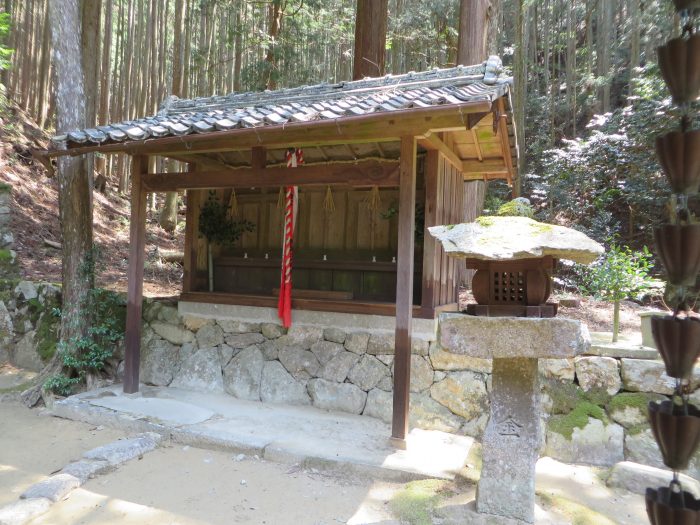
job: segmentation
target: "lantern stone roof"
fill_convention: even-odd
[[[604,247],[583,233],[563,226],[541,223],[526,217],[512,217],[487,216],[478,218],[475,222],[452,225],[435,226],[428,228],[431,235],[440,241],[447,255],[452,257],[477,259],[487,261],[507,261],[551,256],[558,259],[565,259],[588,265],[604,253]]]
[[[282,89],[274,91],[239,93],[201,98],[183,99],[172,96],[165,100],[156,115],[73,131],[53,137],[51,149],[58,150],[69,148],[122,143],[172,136],[213,133],[243,128],[282,127],[290,123],[336,120],[365,115],[402,112],[417,108],[457,105],[467,102],[485,101],[492,102],[508,94],[513,78],[504,76],[500,57],[491,57],[486,62],[472,66],[462,66],[352,81]]]

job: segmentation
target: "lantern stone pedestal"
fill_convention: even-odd
[[[538,358],[572,358],[586,351],[591,343],[587,328],[576,320],[549,318],[481,317],[458,314],[442,314],[440,322],[440,343],[444,350],[454,353],[493,360],[492,385],[490,396],[490,418],[482,440],[483,462],[476,503],[478,512],[517,519],[530,523],[534,523],[535,485],[535,469],[541,441],[539,376],[538,371]]]

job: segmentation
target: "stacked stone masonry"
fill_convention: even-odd
[[[311,405],[324,409],[345,411],[391,421],[394,349],[393,334],[343,331],[312,326],[294,326],[287,332],[280,325],[208,319],[191,316],[180,317],[175,306],[151,303],[144,309],[144,322],[141,379],[143,383],[228,394],[241,398],[272,403]],[[572,359],[542,359],[539,363],[545,434],[542,441],[542,454],[569,462],[608,465],[627,460],[658,467],[664,467],[646,420],[646,403],[669,396],[674,381],[666,375],[662,361],[627,357],[585,355]],[[491,361],[454,354],[439,347],[437,341],[414,340],[411,361],[411,394],[410,423],[412,427],[439,430],[480,437],[487,424],[491,383]],[[694,476],[700,475],[700,460],[698,456],[689,473]],[[700,386],[700,373],[692,379],[693,390]]]

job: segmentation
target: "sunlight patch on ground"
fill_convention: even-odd
[[[207,522],[179,515],[160,509],[132,502],[110,497],[83,489],[76,489],[71,495],[69,499],[54,506],[50,513],[33,521],[33,525],[54,525],[58,523],[90,523],[130,525],[142,525],[146,523],[155,523],[173,525],[207,525]]]

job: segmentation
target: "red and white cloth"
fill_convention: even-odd
[[[292,271],[292,248],[294,231],[298,206],[298,188],[295,186],[287,186],[285,189],[285,198],[281,271],[281,280],[278,304],[278,315],[282,321],[283,326],[287,328],[291,327],[291,301],[292,281],[291,277]],[[287,167],[293,168],[298,166],[303,163],[303,151],[300,149],[291,148],[287,150],[286,158],[287,160]]]

